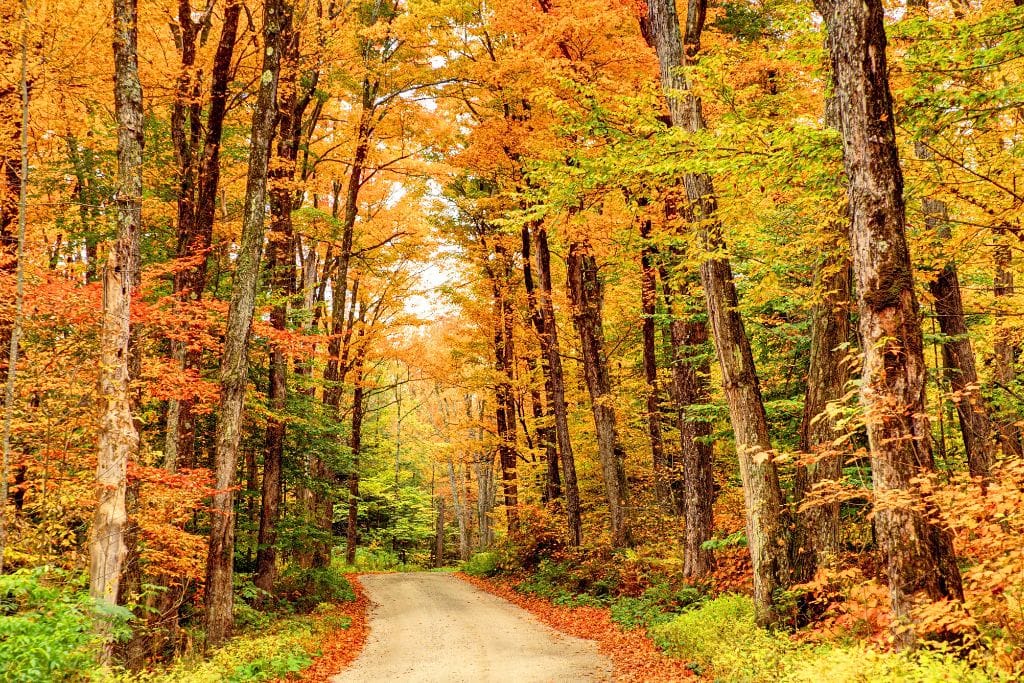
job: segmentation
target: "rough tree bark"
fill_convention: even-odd
[[[1001,301],[1013,295],[1015,290],[1012,266],[1013,254],[1009,231],[1001,226],[994,231],[995,245],[993,257],[995,266],[993,292],[996,304],[993,358],[993,379],[998,389],[1005,395],[1009,393],[1016,378],[1015,364],[1019,350],[1006,323],[1007,309]],[[1024,446],[1021,439],[1020,429],[1016,423],[1018,419],[1015,410],[1004,410],[997,416],[996,423],[999,442],[1005,454],[1017,457],[1024,455]]]
[[[539,308],[542,318],[543,332],[540,336],[541,348],[550,371],[548,392],[555,423],[555,437],[557,442],[562,475],[562,483],[570,544],[576,546],[582,543],[582,527],[580,509],[580,498],[577,480],[574,455],[568,423],[568,410],[565,397],[565,385],[558,336],[557,323],[552,295],[552,283],[549,248],[546,229],[538,225],[533,231],[532,239],[536,253],[539,288]]]
[[[297,82],[300,34],[286,17],[283,21],[281,43],[285,45],[278,97],[278,137],[274,162],[268,172],[268,188],[271,216],[268,244],[268,267],[272,291],[276,300],[271,312],[270,321],[273,329],[284,332],[287,328],[289,305],[296,289],[295,242],[292,220],[296,194],[293,184],[298,139],[293,129],[301,124],[302,111],[297,109]],[[283,415],[287,407],[288,385],[288,362],[285,350],[278,344],[271,344],[269,349],[268,398],[270,413],[267,420],[256,565],[254,584],[265,591],[271,591],[276,580],[277,568],[277,526],[280,513],[281,483],[286,426]]]
[[[470,532],[470,521],[467,508],[468,502],[464,496],[459,493],[460,489],[453,458],[449,456],[447,464],[448,465],[449,483],[452,492],[453,506],[459,533],[459,560],[464,561],[469,560],[471,543]]]
[[[981,394],[974,353],[964,313],[958,272],[955,260],[951,260],[943,265],[937,276],[928,285],[935,302],[935,312],[942,335],[943,363],[958,415],[970,474],[976,477],[987,477],[994,457],[993,429],[984,398]],[[947,242],[952,239],[946,202],[925,196],[922,203],[926,231],[940,241]],[[908,15],[928,18],[928,0],[907,0]],[[924,139],[915,142],[915,154],[918,160],[926,162],[934,160],[934,155]]]
[[[773,596],[790,582],[789,546],[781,489],[771,447],[766,417],[749,341],[738,311],[738,298],[729,260],[723,254],[725,246],[721,223],[716,219],[717,205],[712,178],[704,173],[690,173],[683,178],[687,198],[686,217],[700,227],[707,256],[701,265],[700,272],[725,394],[729,406],[746,503],[748,544],[753,562],[755,608],[757,621],[761,625],[775,624],[781,619]],[[682,31],[673,0],[647,0],[648,15],[642,25],[645,36],[657,52],[663,89],[667,97],[670,116],[673,125],[695,133],[704,128],[701,100],[690,92],[690,84],[680,68],[697,60],[706,11],[706,0],[688,0],[685,27]]]
[[[875,531],[884,559],[895,620],[896,643],[901,648],[912,646],[917,638],[911,611],[917,604],[948,599],[960,602],[964,596],[950,531],[941,525],[935,503],[918,482],[933,469],[929,424],[925,404],[926,369],[919,313],[905,231],[902,172],[899,163],[885,52],[884,10],[880,0],[816,0],[816,6],[825,19],[839,114],[842,122],[844,161],[849,182],[850,238],[864,352],[861,394],[870,446],[875,497]]]
[[[929,290],[935,300],[935,312],[942,335],[943,364],[957,410],[970,476],[984,478],[988,476],[994,458],[993,447],[996,443],[993,437],[993,428],[984,399],[981,394],[974,353],[965,317],[958,273],[955,261],[951,260],[943,265],[939,273],[929,284]],[[947,241],[951,238],[946,203],[924,197],[923,204],[926,228],[940,240]]]
[[[672,480],[673,504],[683,508],[685,531],[685,551],[683,572],[686,577],[702,577],[711,572],[715,565],[713,552],[704,548],[704,543],[713,537],[714,525],[713,507],[715,492],[713,473],[714,456],[710,422],[695,419],[689,413],[693,405],[710,403],[708,380],[710,362],[704,350],[708,342],[708,326],[695,312],[687,311],[683,282],[678,288],[673,285],[673,278],[666,268],[661,268],[660,276],[669,322],[668,332],[673,368],[669,391],[676,408],[676,423],[679,434],[683,476],[683,491],[678,490],[677,479]]]
[[[528,225],[523,225],[521,232],[521,247],[523,259],[522,265],[524,285],[527,295],[530,321],[541,345],[540,362],[544,392],[544,402],[542,407],[539,400],[539,392],[534,387],[533,415],[538,424],[537,431],[539,446],[543,447],[545,454],[545,478],[544,499],[546,503],[561,498],[561,482],[554,419],[554,409],[552,397],[554,390],[550,361],[544,347],[545,323],[537,298],[533,274],[531,229]]]
[[[809,462],[798,464],[794,488],[794,501],[798,509],[793,542],[793,562],[794,582],[805,582],[812,579],[819,565],[837,556],[839,549],[839,503],[811,504],[801,511],[800,506],[816,485],[829,481],[839,481],[842,473],[842,459],[832,444],[837,436],[834,420],[827,415],[828,404],[841,398],[850,375],[850,366],[846,361],[848,352],[844,345],[850,337],[851,275],[849,260],[844,256],[830,256],[815,274],[819,300],[813,304],[810,315],[811,332],[809,365],[803,413],[800,428],[800,451],[809,456]]]
[[[354,362],[354,383],[350,447],[351,467],[348,479],[348,510],[346,536],[346,560],[349,565],[354,565],[358,538],[358,514],[360,473],[359,468],[362,445],[362,425],[365,413],[364,366],[365,347],[361,345]],[[364,334],[361,327],[360,335]]]
[[[103,307],[99,388],[100,402],[99,445],[97,469],[98,498],[90,536],[90,595],[109,604],[116,604],[127,547],[125,537],[127,520],[126,503],[127,465],[139,446],[139,438],[131,415],[129,339],[130,335],[131,296],[136,272],[142,201],[142,157],[144,141],[142,90],[138,72],[136,0],[115,0],[113,5],[115,86],[115,113],[118,131],[116,193],[115,197],[117,236],[108,256],[103,275]],[[105,657],[109,658],[111,650],[104,647]]]
[[[576,240],[570,243],[567,259],[568,292],[572,301],[574,323],[580,342],[584,376],[591,399],[591,405],[598,445],[598,454],[609,511],[612,545],[617,548],[632,546],[629,512],[629,495],[624,466],[624,452],[617,430],[617,417],[613,404],[611,380],[604,348],[604,337],[602,313],[603,293],[597,270],[597,265],[588,243]]]
[[[517,469],[516,404],[513,388],[513,376],[515,359],[514,346],[514,314],[508,290],[512,271],[510,256],[504,246],[499,243],[494,248],[496,268],[488,264],[486,269],[491,282],[494,307],[494,326],[493,335],[496,377],[495,394],[496,403],[495,410],[496,426],[498,437],[498,453],[502,476],[503,495],[509,534],[516,532],[519,526]]]
[[[0,336],[0,346],[6,342],[6,349],[0,349],[0,353],[5,353],[7,362],[3,409],[2,458],[0,489],[0,575],[4,570],[4,556],[7,539],[7,510],[9,491],[11,441],[17,370],[24,304],[24,253],[27,216],[29,93],[28,70],[28,15],[27,0],[22,0],[21,9],[20,71],[19,88],[20,111],[14,119],[17,123],[18,152],[17,187],[11,187],[11,169],[15,164],[7,154],[0,155],[0,165],[4,176],[0,181],[4,187],[0,192],[17,193],[16,220],[17,227],[13,250],[0,256],[6,261],[1,267],[9,271],[13,265],[15,275],[15,311],[8,331]],[[7,198],[4,194],[0,199],[0,240],[7,248],[11,222]],[[23,464],[18,470],[19,475],[16,479],[15,512],[22,510],[24,491],[23,485],[26,468]],[[7,108],[7,93],[0,93],[0,111]]]
[[[661,426],[662,420],[656,350],[657,274],[654,248],[650,242],[652,223],[651,218],[644,218],[641,223],[640,234],[643,241],[641,249],[641,291],[642,329],[642,351],[644,375],[647,386],[646,406],[648,433],[651,449],[656,497],[661,507],[667,512],[682,511],[675,508],[670,483],[670,475]],[[640,206],[647,206],[646,200]]]
[[[202,298],[207,278],[207,256],[211,246],[220,174],[220,147],[227,107],[229,83],[232,75],[232,62],[242,4],[240,0],[227,0],[221,31],[212,67],[210,104],[207,114],[201,157],[196,159],[195,148],[200,126],[197,87],[186,74],[191,71],[195,56],[195,34],[199,27],[192,20],[190,2],[180,2],[179,19],[183,27],[182,76],[179,80],[172,118],[172,137],[179,166],[179,200],[176,256],[192,262],[174,274],[173,291],[185,302],[195,302]],[[172,471],[180,467],[191,468],[197,465],[194,451],[195,433],[192,398],[169,400],[167,411],[165,445],[165,467]],[[181,340],[173,340],[172,355],[184,371],[199,368],[202,352],[188,349]],[[193,98],[193,103],[186,108],[184,98]],[[189,122],[188,133],[185,129],[186,117]],[[193,45],[187,48],[186,38]],[[183,21],[186,13],[190,20]]]
[[[433,564],[434,568],[440,568],[444,566],[444,546],[445,524],[445,499],[439,495],[436,499],[435,535],[433,553]]]
[[[243,213],[242,236],[236,261],[221,368],[221,397],[218,416],[215,461],[215,492],[211,505],[211,525],[206,576],[205,622],[207,634],[207,646],[217,646],[231,635],[233,620],[234,495],[233,491],[248,368],[247,346],[253,317],[263,241],[267,178],[271,145],[277,116],[277,89],[282,53],[281,37],[282,29],[290,19],[292,9],[287,0],[266,0],[264,7],[264,54],[258,95],[251,128],[251,149]]]

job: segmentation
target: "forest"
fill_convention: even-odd
[[[1016,284],[1024,265],[1024,1],[1006,0],[0,0],[0,375],[3,379],[0,494],[0,680],[149,681],[326,680],[357,656],[368,627],[360,573],[459,570],[456,576],[574,629],[584,622],[633,653],[629,666],[612,657],[618,680],[822,681],[1010,681],[1024,675],[1024,326]]]

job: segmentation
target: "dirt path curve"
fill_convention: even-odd
[[[363,651],[350,667],[332,679],[332,683],[441,682],[489,683],[506,682],[520,683],[610,681],[611,662],[598,652],[596,643],[562,634],[542,624],[526,611],[499,598],[486,593],[451,575],[439,573],[400,573],[361,576],[360,580],[372,604],[369,621],[370,635]]]

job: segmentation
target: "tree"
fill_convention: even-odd
[[[568,283],[567,287],[572,301],[574,325],[579,336],[584,377],[591,400],[591,406],[598,444],[598,454],[609,512],[613,548],[629,547],[633,544],[629,516],[629,493],[624,466],[624,451],[618,435],[616,411],[613,405],[612,390],[605,347],[602,313],[603,293],[597,270],[597,263],[588,243],[583,241],[571,241],[566,259]]]
[[[141,228],[143,127],[142,89],[138,73],[138,16],[136,0],[115,0],[113,7],[115,80],[114,85],[115,112],[118,127],[116,208],[117,238],[108,256],[103,275],[103,323],[101,332],[99,449],[96,479],[99,491],[90,539],[90,595],[111,605],[116,604],[127,547],[125,543],[127,466],[138,447],[138,434],[132,418],[129,388],[131,297],[139,261],[139,232]]]
[[[246,187],[242,234],[234,275],[221,368],[221,396],[218,416],[215,461],[216,492],[211,505],[211,525],[207,566],[205,616],[208,645],[218,645],[230,636],[233,623],[234,487],[242,414],[248,377],[248,342],[254,311],[264,233],[265,202],[270,149],[277,117],[277,87],[282,58],[282,35],[291,18],[292,6],[285,0],[266,0],[264,7],[263,43],[264,53],[259,92],[252,119],[251,150]]]
[[[781,617],[775,605],[775,592],[789,584],[790,574],[788,542],[783,514],[783,499],[769,436],[767,421],[749,340],[737,310],[738,298],[730,264],[722,254],[725,248],[721,225],[715,217],[717,206],[712,178],[707,174],[691,173],[684,177],[689,221],[700,226],[707,256],[701,265],[700,272],[724,389],[729,406],[746,502],[748,542],[754,567],[754,590],[758,624],[765,625],[775,624]],[[674,5],[670,0],[648,0],[644,35],[657,51],[663,89],[667,97],[672,124],[694,133],[704,128],[701,102],[679,70],[697,58],[706,12],[705,0],[691,0],[687,6],[685,30],[681,29]]]
[[[911,610],[921,602],[963,599],[963,588],[949,530],[943,526],[922,479],[933,469],[929,424],[925,406],[925,365],[920,318],[906,236],[902,171],[899,162],[887,65],[883,7],[880,1],[819,0],[816,5],[825,19],[838,109],[842,124],[844,160],[849,183],[850,237],[864,355],[861,394],[870,445],[875,498],[875,530],[884,556],[893,610],[897,619],[897,644],[906,649],[917,639]]]

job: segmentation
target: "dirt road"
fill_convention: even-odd
[[[519,683],[605,681],[610,680],[611,663],[598,653],[596,643],[562,634],[542,624],[526,611],[499,598],[483,592],[451,575],[436,573],[399,573],[362,576],[360,580],[372,604],[369,622],[370,636],[362,653],[350,667],[331,680],[335,683],[383,683],[392,681],[413,682]]]

